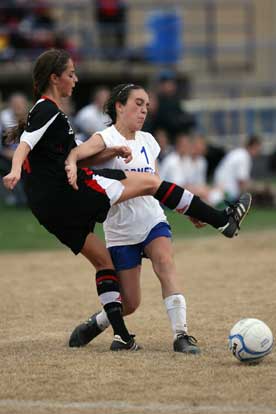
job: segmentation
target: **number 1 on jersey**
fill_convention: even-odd
[[[147,155],[145,147],[143,146],[141,150],[141,153],[144,153],[147,163],[148,164],[149,164],[149,160]]]

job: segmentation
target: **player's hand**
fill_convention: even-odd
[[[77,179],[77,167],[75,163],[69,163],[66,159],[65,164],[65,169],[67,176],[68,181],[71,186],[76,190],[78,190]]]
[[[129,163],[132,159],[132,153],[130,148],[126,146],[118,146],[116,149],[117,156],[124,158],[125,163]]]
[[[208,224],[206,223],[205,223],[193,217],[189,217],[191,216],[188,217],[191,222],[192,222],[195,227],[199,229],[204,227]]]
[[[20,179],[21,178],[21,174],[22,173],[18,172],[11,171],[9,174],[3,177],[3,183],[6,189],[7,188],[9,190],[13,190]]]

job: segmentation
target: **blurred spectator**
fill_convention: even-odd
[[[169,154],[168,154],[163,162],[160,166],[159,172],[162,179],[170,182],[174,182],[181,186],[185,186],[188,181],[190,170],[191,165],[190,150],[190,139],[188,135],[180,133],[180,134],[176,136],[176,140],[175,149]]]
[[[227,154],[225,156],[218,165],[214,173],[214,183],[223,190],[229,200],[235,200],[239,197],[240,193],[249,189],[250,185],[250,178],[253,159],[259,155],[261,150],[261,139],[257,136],[250,136],[244,148],[238,148],[234,149]]]
[[[173,146],[170,144],[167,133],[164,129],[156,129],[153,134],[158,143],[160,147],[160,152],[158,158],[158,162],[159,168],[168,155],[174,150]]]
[[[49,2],[44,0],[37,0],[33,2],[26,0],[1,0],[0,11],[0,47],[0,58],[3,60],[10,60],[16,57],[24,59],[35,56],[45,49],[57,47],[72,51],[75,58],[73,45],[69,41],[63,33],[56,30],[56,21],[53,14],[53,9]]]
[[[127,7],[125,1],[121,0],[93,0],[93,5],[95,5],[95,17],[98,27],[100,45],[102,57],[117,59],[124,55],[125,44],[126,40],[126,17]]]
[[[148,94],[149,96],[149,100],[150,104],[148,110],[147,116],[143,126],[143,131],[149,132],[155,136],[155,132],[157,128],[158,129],[157,121],[158,105],[159,107],[158,97],[155,91],[151,90],[150,90]]]
[[[207,181],[207,161],[205,157],[207,149],[206,141],[205,141],[204,137],[199,135],[195,135],[191,141],[191,153],[190,151],[191,159],[191,164],[189,178],[189,184],[194,185],[206,185]]]
[[[182,109],[181,98],[179,95],[179,86],[174,72],[170,70],[164,70],[159,75],[157,88],[158,96],[158,108],[156,118],[157,126],[160,128],[164,128],[168,133],[172,144],[174,144],[174,139],[175,135],[181,132],[188,134],[196,125],[194,116]]]
[[[92,102],[86,106],[81,109],[76,115],[75,120],[75,124],[79,133],[83,135],[82,141],[84,141],[89,138],[92,134],[105,128],[110,120],[108,116],[105,114],[103,112],[104,105],[110,95],[110,91],[107,87],[103,86],[98,88],[97,88],[92,96]]]
[[[8,106],[0,112],[0,123],[3,133],[6,129],[17,125],[18,121],[26,118],[29,106],[28,101],[25,95],[19,92],[17,92],[12,94],[9,98],[8,102]]]
[[[12,159],[16,146],[12,145],[4,144],[2,139],[5,135],[5,132],[10,128],[17,126],[18,122],[26,119],[27,114],[29,105],[27,99],[24,94],[18,93],[14,93],[9,97],[8,107],[3,110],[0,114],[0,127],[1,133],[0,156],[0,175],[3,176],[10,172]],[[20,181],[12,193],[5,191],[2,187],[1,191],[1,195],[7,205],[14,205],[21,206],[26,204],[26,199],[21,182]]]
[[[195,135],[191,140],[191,150],[190,154],[191,158],[191,162],[189,176],[187,180],[186,188],[200,197],[207,202],[212,205],[217,205],[223,201],[224,195],[223,191],[217,187],[212,187],[207,184],[207,177],[208,163],[206,157],[207,149],[207,145],[206,141],[204,137],[200,135]]]

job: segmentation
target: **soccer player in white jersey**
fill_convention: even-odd
[[[124,202],[111,208],[104,223],[104,228],[106,244],[110,251],[112,259],[120,280],[120,289],[123,303],[124,315],[134,313],[141,301],[140,280],[142,257],[147,257],[151,260],[154,271],[160,281],[164,303],[169,317],[174,337],[173,346],[174,351],[188,353],[200,353],[195,338],[187,334],[186,307],[186,302],[178,283],[174,261],[170,227],[163,210],[158,201],[151,196],[141,196]],[[128,120],[132,117],[127,111],[120,112],[124,105],[116,105],[117,96],[123,93],[127,97],[135,85],[120,85],[114,89],[105,107],[106,112],[112,120],[109,127],[97,133],[101,136],[105,143],[107,149],[98,155],[92,160],[93,164],[97,163],[97,168],[121,169],[127,171],[146,172],[152,174],[157,174],[157,160],[160,150],[159,144],[151,134],[140,130],[131,131]],[[108,327],[109,323],[106,313],[102,311],[92,316],[86,325],[88,332],[91,324],[94,328],[92,332],[98,334]],[[112,152],[113,147],[125,146],[130,147],[133,159],[127,165],[122,158],[115,156]],[[149,104],[147,96],[144,92],[137,100],[137,105]],[[78,326],[70,338],[70,345],[74,344],[79,333]],[[141,129],[145,119],[145,115],[141,115],[140,124]],[[88,338],[92,339],[97,335],[93,335]],[[115,116],[118,110],[119,116]]]

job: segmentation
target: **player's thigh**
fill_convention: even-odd
[[[126,314],[131,313],[135,311],[139,305],[141,301],[141,293],[140,280],[141,266],[139,265],[134,268],[123,270],[117,272],[120,280],[120,289],[121,293],[122,301]]]
[[[127,178],[121,181],[124,186],[124,189],[121,196],[116,204],[134,197],[146,195],[151,195],[155,194],[161,183],[161,181],[159,177],[153,174],[136,172],[126,172]]]
[[[85,242],[81,250],[81,253],[95,266],[96,271],[104,269],[114,269],[114,268],[110,254],[103,241],[98,238],[94,233],[89,233],[86,238]]]

